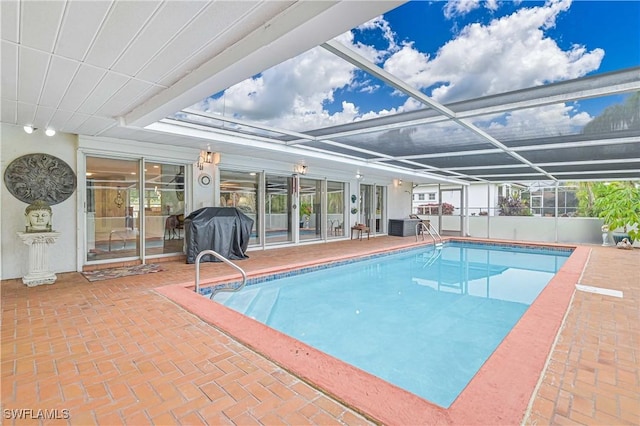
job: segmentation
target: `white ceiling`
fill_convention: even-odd
[[[191,138],[144,130],[146,126],[289,58],[293,57],[403,3],[399,1],[356,2],[320,1],[98,1],[70,0],[20,1],[4,0],[0,2],[2,55],[1,122],[19,125],[32,125],[37,128],[53,127],[57,131],[83,135],[113,137],[204,148],[207,143]]]

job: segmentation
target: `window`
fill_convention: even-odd
[[[431,201],[435,201],[436,199],[436,194],[434,193],[428,193],[428,200]]]
[[[425,194],[421,193],[422,194],[418,194],[418,200],[420,201],[424,201],[425,199]]]

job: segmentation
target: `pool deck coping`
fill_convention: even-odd
[[[518,424],[522,422],[530,400],[559,330],[589,255],[590,248],[569,244],[525,243],[526,246],[572,248],[572,254],[506,337],[448,409],[443,408],[320,351],[226,307],[211,301],[194,292],[194,281],[160,287],[155,290],[188,311],[271,360],[290,372],[375,421],[387,424]],[[382,249],[361,253],[355,256],[315,259],[281,267],[260,269],[251,273],[250,278],[341,260],[357,258],[389,251]],[[444,240],[487,243],[524,245],[515,241],[451,237]],[[236,279],[238,275],[232,274],[203,282],[205,286]],[[427,242],[412,242],[397,247],[396,250],[427,245]]]

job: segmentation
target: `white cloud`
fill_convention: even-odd
[[[463,16],[476,9],[483,7],[491,11],[496,11],[499,7],[501,2],[497,0],[448,0],[443,9],[443,13],[446,19],[452,19],[459,16]],[[509,2],[519,4],[522,0],[513,0]]]
[[[365,31],[379,30],[384,40],[388,43],[388,47],[377,52],[379,56],[372,62],[377,63],[381,61],[382,57],[398,50],[398,45],[396,41],[396,33],[391,28],[388,21],[384,20],[382,16],[379,16],[358,27],[358,30]],[[359,42],[358,47],[363,46]],[[347,33],[351,35],[351,32]]]
[[[297,128],[313,126],[316,120],[324,121],[327,117],[323,109],[323,103],[332,101],[335,90],[348,87],[353,81],[355,68],[322,48],[315,48],[263,72],[260,76],[245,80],[227,89],[222,97],[215,99],[208,98],[195,108],[221,113],[223,111],[228,115],[233,114],[247,120],[254,120],[276,126],[281,124],[283,128]],[[343,112],[348,118],[355,113],[350,109]],[[303,121],[300,126],[294,124]],[[295,114],[296,120],[291,119]]]
[[[412,42],[397,43],[395,34],[387,21],[378,17],[360,26],[360,31],[375,31],[383,40],[383,46],[369,46],[356,41],[355,34],[349,31],[336,39],[374,63],[383,63],[385,69],[418,89],[426,90],[438,102],[445,103],[524,88],[582,76],[598,68],[605,52],[600,49],[588,50],[586,46],[575,45],[565,52],[543,30],[554,27],[557,16],[570,8],[571,0],[553,0],[540,7],[522,8],[514,14],[493,20],[488,25],[474,24],[468,25],[453,39],[440,48],[435,56],[420,52]],[[424,108],[421,103],[410,98],[398,107],[373,110],[351,102],[334,103],[337,91],[349,91],[374,95],[381,88],[375,81],[361,79],[362,75],[352,65],[321,48],[315,48],[263,72],[260,76],[241,82],[226,90],[223,97],[205,100],[196,107],[226,114],[283,128],[302,131]],[[497,0],[485,2],[480,6],[476,0],[449,3],[460,14],[475,7],[497,8]],[[551,119],[548,114],[559,114],[552,129],[569,116],[571,111],[548,109],[546,115],[536,111],[536,119]],[[511,126],[526,125],[523,112],[512,114],[509,118]],[[571,119],[575,122],[585,117],[577,116]]]
[[[443,9],[444,14],[447,19],[466,14],[480,7],[481,0],[451,0],[446,3]]]
[[[388,71],[418,88],[423,89],[435,86],[430,94],[435,100],[444,103],[529,87],[551,82],[580,77],[598,68],[604,55],[603,49],[588,50],[583,46],[576,45],[564,52],[554,40],[545,35],[543,29],[554,27],[557,16],[570,7],[571,0],[550,1],[542,7],[524,8],[511,15],[492,21],[489,25],[471,24],[465,27],[457,37],[442,46],[434,58],[417,51],[412,44],[406,44],[385,62],[384,68]]]
[[[267,123],[271,126],[294,130],[306,130],[352,122],[362,117],[361,111],[354,103],[342,102],[339,109],[331,113],[325,108],[325,104],[334,102],[334,95],[337,90],[348,90],[361,93],[374,93],[380,88],[379,84],[369,81],[360,81],[356,78],[356,67],[321,48],[317,47],[265,71],[260,76],[243,81],[227,89],[222,97],[215,99],[209,98],[193,107],[197,109],[232,115],[246,120]],[[388,24],[382,17],[378,17],[360,26],[363,31],[377,31],[388,44],[380,51],[374,47],[355,42],[353,32],[348,32],[335,38],[372,62],[379,62],[390,53],[398,49],[394,40],[395,36]],[[378,112],[365,112],[366,117],[379,114],[385,115],[391,112],[386,110]]]

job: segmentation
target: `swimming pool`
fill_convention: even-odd
[[[248,281],[248,287],[237,293],[217,293],[215,300],[297,339],[443,407],[449,407],[570,255],[572,250],[451,242],[441,249],[431,246],[374,256],[358,261],[349,260],[329,268],[322,266]]]

